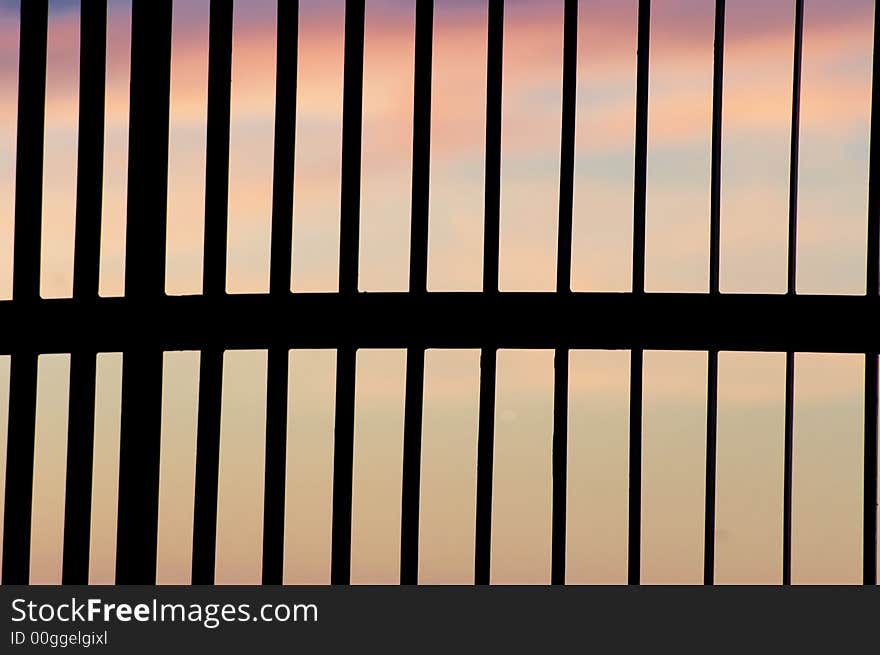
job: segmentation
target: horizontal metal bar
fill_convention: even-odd
[[[105,352],[159,348],[165,350],[254,349],[272,346],[307,348],[367,347],[488,348],[553,348],[776,351],[875,352],[880,348],[880,331],[876,330],[880,299],[875,296],[801,296],[736,294],[520,293],[429,293],[421,296],[402,293],[243,295],[142,298],[103,298],[85,304],[66,299],[0,302],[0,355],[13,352],[64,353],[83,348]]]

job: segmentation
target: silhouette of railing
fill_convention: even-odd
[[[719,350],[786,351],[783,583],[790,583],[794,351],[865,353],[863,581],[877,583],[877,402],[880,235],[878,73],[878,15],[874,21],[867,272],[865,296],[798,296],[795,289],[800,82],[803,32],[803,0],[796,1],[791,150],[788,287],[786,295],[720,294],[719,281],[722,106],[725,2],[716,0],[711,167],[709,294],[649,294],[644,288],[650,0],[639,0],[632,293],[573,293],[570,288],[578,17],[578,1],[565,0],[557,291],[553,293],[501,293],[498,284],[503,22],[504,0],[489,0],[483,291],[479,293],[429,293],[426,286],[432,72],[433,0],[418,0],[416,13],[411,252],[408,293],[358,294],[358,266],[364,30],[364,0],[346,0],[339,290],[338,294],[290,294],[298,26],[298,1],[278,1],[274,168],[270,290],[261,296],[225,294],[233,0],[212,0],[210,10],[204,272],[203,295],[169,298],[164,292],[172,0],[133,0],[125,298],[98,297],[98,266],[102,188],[107,0],[81,2],[79,139],[73,299],[42,300],[39,293],[48,0],[25,0],[21,7],[13,298],[0,303],[0,353],[11,354],[10,397],[2,582],[28,582],[33,477],[37,358],[40,353],[71,353],[71,381],[63,552],[63,583],[86,583],[88,576],[96,352],[123,351],[123,376],[116,577],[119,583],[154,583],[156,571],[161,395],[163,350],[201,350],[192,573],[193,583],[214,582],[222,357],[226,348],[268,349],[268,377],[262,582],[282,582],[288,349],[317,347],[337,349],[331,580],[336,585],[350,582],[355,357],[358,347],[407,347],[400,574],[401,583],[417,583],[422,408],[425,348],[481,348],[476,511],[475,583],[489,583],[496,357],[498,348],[554,348],[555,356],[553,454],[552,583],[565,582],[568,356],[571,348],[611,348],[631,350],[628,581],[640,582],[642,369],[644,349],[708,350],[704,582],[714,582],[715,496],[718,359]]]

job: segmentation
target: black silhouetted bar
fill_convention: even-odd
[[[270,294],[277,297],[288,295],[291,285],[292,222],[294,191],[294,176],[298,66],[299,0],[279,0],[277,10],[275,123],[274,132],[274,160],[272,210],[272,231],[270,271]]]
[[[789,197],[788,248],[787,273],[787,294],[796,296],[798,194],[800,115],[801,81],[803,42],[803,0],[797,0],[795,10],[793,80],[792,93]],[[782,576],[785,585],[791,584],[792,512],[793,440],[795,376],[795,358],[793,350],[787,350],[786,354],[785,387],[784,456],[783,488],[783,553]]]
[[[345,13],[345,36],[343,110],[339,294],[350,299],[357,297],[358,283],[362,123],[363,105],[364,0],[346,0]],[[356,348],[344,342],[339,345],[337,356],[336,412],[335,419],[333,498],[331,574],[331,583],[343,585],[350,583],[351,535]]]
[[[783,469],[783,541],[782,564],[782,582],[786,585],[791,584],[791,545],[792,523],[792,485],[793,451],[794,392],[794,352],[787,350],[785,362],[784,436]]]
[[[636,97],[634,167],[634,200],[632,280],[632,293],[641,294],[645,292],[645,230],[646,212],[648,116],[649,80],[650,13],[651,0],[639,0],[638,11],[638,31]]]
[[[166,235],[172,0],[132,0],[131,71],[125,285],[126,297],[134,302],[148,304],[164,297],[165,249]],[[155,583],[160,450],[162,350],[135,342],[123,354],[123,366],[116,579],[119,584],[151,584]],[[132,333],[141,334],[169,318],[151,313]]]
[[[867,585],[877,585],[878,453],[878,353],[876,348],[866,353],[865,366],[865,393],[864,408],[865,434],[864,457],[863,583]],[[868,213],[866,295],[876,298],[880,293],[880,187],[880,113],[880,41],[880,14],[875,6],[874,18],[871,105],[871,126]]]
[[[203,293],[210,297],[221,297],[225,294],[226,276],[226,250],[228,217],[231,64],[232,56],[233,0],[212,0],[210,7],[208,65],[207,127],[205,194],[205,239],[203,269]],[[223,367],[223,349],[203,349],[200,355],[198,421],[196,455],[192,558],[192,584],[213,584],[215,575],[216,536]]]
[[[792,91],[790,154],[789,205],[788,238],[787,275],[787,294],[797,294],[797,247],[799,156],[801,88],[803,49],[803,20],[804,4],[803,0],[796,0],[795,7],[793,79]]]
[[[645,293],[645,230],[646,208],[648,109],[649,84],[650,0],[640,0],[638,12],[638,43],[637,66],[634,196],[632,294],[641,295]],[[631,354],[630,395],[629,495],[628,584],[640,584],[641,529],[642,427],[642,391],[643,349],[634,349]]]
[[[341,208],[339,290],[341,294],[356,294],[358,290],[359,242],[363,97],[364,11],[364,0],[345,0],[344,71],[341,182]]]
[[[628,585],[640,585],[641,559],[641,493],[642,471],[642,417],[643,379],[643,349],[631,351],[630,374],[629,420],[630,424],[629,479],[628,568]]]
[[[716,0],[715,12],[712,111],[712,132],[711,155],[709,294],[720,294],[720,229],[722,114],[725,20],[725,0]],[[717,428],[718,349],[709,349],[708,354],[706,481],[704,535],[704,584],[710,585],[714,583],[716,505]]]
[[[708,381],[707,404],[706,476],[705,491],[704,548],[703,579],[705,586],[714,584],[716,501],[717,438],[718,359],[718,351],[713,349],[708,351],[707,372]]]
[[[572,224],[575,148],[577,68],[578,0],[566,0],[564,8],[562,102],[559,215],[557,258],[557,293],[567,294],[571,293]],[[567,470],[568,433],[569,349],[557,348],[554,358],[554,423],[552,465],[552,537],[551,584],[564,584],[566,564]]]
[[[483,348],[480,354],[480,391],[478,415],[477,486],[476,524],[475,537],[475,585],[490,585],[491,534],[492,520],[492,494],[494,459],[495,396],[497,364],[497,349]]]
[[[410,249],[409,288],[410,294],[421,295],[427,292],[428,229],[429,217],[432,85],[434,0],[417,3],[415,25],[413,133],[411,232]]]
[[[485,198],[483,267],[483,295],[498,294],[501,158],[502,85],[504,0],[490,0],[488,10],[488,23]],[[491,344],[481,352],[480,367],[480,388],[478,430],[475,548],[475,584],[488,585],[490,580],[495,407],[496,367],[497,345]]]
[[[564,586],[566,570],[567,470],[568,430],[569,350],[561,348],[554,352],[554,412],[552,458],[552,523],[551,546],[551,584]]]
[[[198,413],[193,518],[192,567],[192,584],[214,584],[216,535],[219,469],[220,431],[223,370],[223,351],[218,349],[203,349],[200,355]]]
[[[287,2],[280,0],[278,4],[277,24],[275,132],[270,280],[270,295],[283,297],[289,294],[291,277],[292,222],[297,83],[298,15],[299,0]],[[288,372],[288,348],[283,344],[270,346],[268,353],[263,545],[262,580],[264,584],[281,584],[283,579],[285,487],[286,481]]]
[[[222,297],[226,290],[226,278],[228,218],[229,161],[233,10],[233,0],[211,0],[209,26],[208,75],[205,191],[205,238],[203,268],[203,292],[206,296]]]
[[[285,501],[286,489],[287,427],[289,351],[285,347],[269,347],[267,360],[266,442],[265,459],[262,578],[262,584],[281,584],[283,580]]]
[[[195,350],[218,346],[228,349],[262,349],[282,343],[291,348],[335,348],[345,344],[359,348],[467,348],[557,349],[731,350],[735,351],[861,353],[876,351],[880,342],[874,323],[880,312],[880,297],[858,295],[809,295],[672,293],[604,293],[506,292],[493,294],[432,292],[419,299],[405,293],[372,293],[346,297],[339,294],[299,293],[276,299],[268,294],[233,294],[219,300],[196,296],[173,296],[144,302],[127,298],[100,298],[87,317],[79,313],[70,299],[43,300],[30,305],[0,300],[0,354],[29,350],[41,353],[68,353],[76,346],[114,352],[138,347],[165,350]],[[159,314],[165,318],[145,332],[141,327]],[[597,313],[603,321],[586,320]]]
[[[333,493],[332,502],[331,585],[346,585],[350,584],[353,465],[353,448],[356,349],[352,347],[342,347],[337,349],[336,403],[335,424]]]
[[[107,0],[82,2],[80,23],[79,110],[75,236],[75,254],[73,266],[73,298],[81,302],[85,312],[90,302],[98,298],[100,258],[100,241],[103,188],[105,96]]]
[[[48,9],[46,0],[21,2],[18,92],[17,138],[15,188],[13,299],[25,303],[39,298],[40,286],[41,223],[42,211],[43,169]]]
[[[13,304],[17,311],[37,302],[39,297],[46,69],[48,7],[46,0],[21,2],[19,64],[14,239]],[[33,484],[37,365],[37,350],[24,348],[13,350],[11,360],[3,544],[2,584],[27,584],[29,574]],[[3,321],[4,331],[10,323]]]
[[[429,205],[432,67],[434,1],[424,0],[416,5],[415,33],[411,226],[409,293],[422,297],[427,291],[428,228]],[[420,486],[425,356],[425,348],[412,348],[407,351],[407,360],[402,481],[400,584],[418,584]]]
[[[102,210],[107,8],[106,0],[82,3],[80,19],[80,64],[79,119],[73,298],[85,314],[98,295],[101,214]],[[62,582],[66,584],[88,584],[94,440],[96,351],[74,350],[71,354],[63,550]]]
[[[33,485],[34,451],[34,438],[36,411],[37,355],[33,353],[16,353],[11,357],[8,428],[7,465],[4,516],[3,584],[27,584],[29,579]]]
[[[404,424],[404,441],[402,479],[401,547],[400,558],[400,583],[406,585],[418,585],[419,529],[422,424],[424,392],[425,350],[418,347],[407,350],[406,389],[406,398]]]

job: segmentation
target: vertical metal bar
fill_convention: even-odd
[[[225,295],[228,216],[229,160],[233,5],[232,0],[212,0],[210,7],[209,32],[205,207],[205,238],[203,272],[203,294],[210,298],[221,298]],[[210,347],[202,350],[200,358],[198,419],[196,457],[192,557],[192,584],[213,584],[215,572],[216,536],[223,367],[223,349]]]
[[[425,352],[424,348],[410,348],[407,352],[406,391],[402,486],[401,542],[400,563],[400,583],[404,585],[414,585],[418,582],[420,485],[421,463],[421,446],[424,386]]]
[[[80,74],[75,249],[73,289],[73,297],[79,304],[98,298],[100,255],[100,239],[103,186],[105,95],[107,0],[82,2],[80,30]]]
[[[496,388],[496,364],[497,350],[493,348],[483,348],[480,354],[480,387],[478,426],[476,528],[475,533],[475,585],[488,585],[490,581],[491,534],[492,520],[492,494],[494,459],[495,398]]]
[[[720,240],[721,162],[724,52],[725,20],[725,0],[716,0],[714,38],[713,107],[712,122],[710,228],[709,294],[720,294]],[[704,585],[714,584],[716,506],[717,424],[718,362],[718,349],[708,351],[706,480],[704,536]]]
[[[267,383],[266,445],[265,456],[262,561],[262,584],[281,585],[283,580],[286,476],[287,448],[288,364],[288,348],[273,346],[268,349]]]
[[[785,586],[791,583],[791,558],[792,510],[792,481],[793,459],[793,430],[794,408],[794,353],[790,351],[786,353],[785,368],[784,434],[783,475],[783,542],[782,565],[782,582]]]
[[[273,297],[284,297],[290,293],[291,266],[293,194],[297,84],[297,66],[299,2],[280,0],[277,5],[277,38],[276,91],[270,292]],[[268,351],[266,436],[262,580],[264,584],[281,584],[283,579],[285,498],[287,447],[288,348],[283,345],[271,345]]]
[[[483,268],[483,294],[494,294],[498,293],[501,153],[502,92],[503,54],[504,0],[490,0],[488,11],[487,78],[485,213]],[[475,550],[475,583],[479,585],[489,584],[490,574],[494,441],[496,369],[497,346],[493,344],[481,350],[478,432]]]
[[[151,301],[164,296],[168,152],[172,0],[132,0],[130,108],[126,242],[125,295],[134,299]]]
[[[417,2],[415,23],[414,84],[413,120],[412,199],[409,286],[410,294],[423,294],[427,292],[428,227],[429,211],[432,84],[434,0]]]
[[[272,228],[270,279],[270,294],[274,296],[285,296],[290,292],[291,275],[292,225],[293,207],[298,68],[299,0],[280,0],[277,4],[276,77]]]
[[[483,271],[483,293],[496,293],[499,288],[499,248],[501,163],[503,44],[504,14],[504,0],[489,0],[488,14],[487,67],[486,160]]]
[[[42,195],[48,12],[47,0],[31,0],[21,3],[14,234],[13,302],[17,308],[37,301],[39,296]],[[37,356],[35,352],[17,351],[11,357],[3,548],[2,584],[27,584],[29,576],[33,481],[37,369]]]
[[[102,206],[107,10],[107,0],[96,0],[81,4],[80,31],[80,75],[75,250],[73,292],[74,304],[84,314],[98,296],[100,230]],[[64,584],[86,584],[88,579],[94,439],[96,352],[78,349],[71,352],[69,407],[62,578]]]
[[[790,154],[789,205],[788,240],[787,281],[787,294],[796,295],[797,249],[798,190],[801,87],[803,51],[803,20],[804,4],[803,0],[796,0],[795,7],[794,48],[791,119]]]
[[[793,76],[792,99],[789,198],[788,252],[787,271],[787,294],[791,296],[796,295],[798,184],[801,82],[803,42],[803,17],[804,5],[803,0],[797,0],[795,11]],[[783,525],[783,563],[782,567],[783,585],[791,584],[792,514],[793,440],[795,365],[794,352],[788,351],[786,355],[785,393],[784,456]]]
[[[203,292],[206,297],[221,298],[226,292],[226,277],[228,217],[229,161],[233,17],[233,0],[211,0],[209,26],[208,77],[205,191],[205,239],[203,269]]]
[[[572,241],[572,222],[574,183],[577,89],[578,25],[578,0],[566,0],[564,7],[562,102],[560,165],[559,221],[557,251],[557,271],[556,292],[566,294],[571,292]]]
[[[566,0],[564,8],[564,24],[561,139],[559,217],[557,257],[557,293],[568,295],[571,291],[572,223],[574,176],[576,116],[578,14],[578,0]],[[566,553],[568,417],[569,369],[569,349],[560,347],[555,351],[554,410],[554,424],[552,466],[553,493],[552,508],[552,535],[551,584],[565,584]]]
[[[649,78],[650,14],[651,0],[639,0],[638,21],[635,164],[634,185],[633,256],[632,290],[633,294],[643,294],[645,290],[645,233],[647,166],[647,145]],[[642,443],[642,389],[643,349],[633,349],[631,357],[630,392],[629,499],[628,584],[640,583]]]
[[[341,214],[339,292],[351,302],[356,300],[358,282],[362,123],[364,30],[364,0],[346,0],[342,148]],[[331,584],[344,585],[350,584],[351,537],[356,349],[353,344],[341,344],[337,354],[336,408],[335,421],[331,574]]]
[[[632,290],[634,294],[643,294],[645,290],[645,232],[646,210],[647,160],[648,107],[649,95],[649,61],[651,0],[639,0],[638,21],[636,100],[634,198],[633,255],[632,270]]]
[[[344,75],[342,145],[341,212],[339,290],[341,294],[354,295],[358,290],[359,236],[363,92],[364,14],[364,0],[346,0],[345,9]]]
[[[215,348],[205,348],[200,355],[198,413],[193,518],[192,567],[192,584],[213,584],[215,571],[216,532],[219,473],[220,427],[223,369],[223,350]]]
[[[642,475],[642,407],[643,385],[643,351],[634,349],[631,354],[630,369],[630,403],[629,484],[628,551],[628,585],[640,585],[641,559],[641,497]]]
[[[723,100],[724,48],[725,33],[726,0],[716,0],[714,33],[713,74],[711,165],[710,220],[710,250],[709,291],[714,294],[720,294],[720,233],[722,168]]]
[[[353,448],[356,349],[352,346],[344,346],[337,349],[336,402],[335,423],[332,526],[331,549],[331,585],[350,585],[351,541],[353,474]]]
[[[63,584],[88,584],[91,524],[96,372],[96,352],[77,350],[71,353],[67,457],[66,464],[62,579]]]
[[[560,348],[555,350],[554,361],[554,424],[552,454],[552,519],[551,552],[551,585],[564,585],[566,578],[566,536],[567,504],[568,395],[569,361],[570,350],[566,348]]]
[[[14,242],[13,301],[30,302],[39,299],[44,136],[48,15],[47,0],[21,2],[18,98]]]
[[[875,2],[874,21],[872,67],[870,145],[868,212],[867,267],[866,292],[868,296],[877,296],[880,292],[880,11]]]
[[[165,249],[167,210],[168,145],[172,0],[133,0],[132,15],[128,190],[125,294],[149,316],[150,304],[164,296]],[[151,584],[155,583],[160,449],[162,352],[151,347],[124,351],[123,367],[116,578],[119,584]]]
[[[865,585],[877,585],[878,460],[878,352],[866,353],[864,415],[865,427],[864,466],[863,579]],[[866,291],[867,295],[876,297],[880,291],[880,189],[880,122],[880,16],[875,3],[874,20],[872,88],[871,93],[871,130],[867,249],[867,270]]]
[[[3,557],[3,568],[2,581],[4,585],[28,583],[30,559],[34,455],[34,436],[36,412],[37,359],[36,353],[12,353],[10,369],[10,379],[6,484],[5,491]]]
[[[716,511],[716,476],[717,454],[717,406],[718,384],[718,349],[713,349],[708,352],[707,372],[708,376],[707,421],[706,472],[704,538],[704,564],[703,581],[705,585],[714,585],[715,539]]]
[[[415,296],[424,296],[427,292],[428,227],[429,205],[433,22],[434,0],[424,0],[416,5],[415,29],[413,141],[410,264],[409,293]],[[425,348],[409,348],[407,354],[406,391],[402,483],[400,584],[418,584],[420,486],[425,354]]]
[[[155,584],[158,506],[159,463],[161,416],[162,352],[135,350],[124,353],[121,410],[121,437],[117,537],[116,584]]]

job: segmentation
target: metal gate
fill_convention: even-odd
[[[82,0],[74,287],[72,299],[41,299],[39,294],[48,0],[22,0],[17,140],[13,300],[0,302],[0,354],[11,354],[10,404],[2,583],[28,583],[33,485],[37,358],[42,353],[71,353],[71,384],[63,549],[63,583],[87,583],[88,572],[97,351],[122,351],[123,372],[116,582],[153,584],[156,574],[162,354],[170,350],[201,350],[193,546],[192,583],[213,583],[218,489],[220,407],[223,351],[251,347],[269,350],[262,580],[277,585],[282,579],[286,443],[287,353],[290,348],[334,348],[337,352],[331,583],[347,584],[350,578],[355,361],[357,348],[407,348],[400,583],[417,583],[422,410],[425,348],[481,348],[476,510],[475,583],[489,583],[497,349],[502,348],[555,348],[554,424],[552,463],[552,583],[565,582],[568,356],[573,347],[631,350],[628,581],[640,582],[642,402],[642,366],[644,349],[687,349],[708,351],[704,582],[714,582],[716,435],[719,350],[786,351],[783,561],[783,582],[790,584],[794,354],[797,350],[865,354],[863,580],[876,585],[877,535],[878,284],[880,280],[880,199],[877,14],[874,31],[866,296],[798,296],[795,289],[800,93],[804,0],[796,0],[789,217],[788,292],[782,296],[719,293],[719,250],[725,1],[716,0],[711,164],[710,281],[708,294],[654,294],[645,292],[645,234],[650,0],[639,0],[632,279],[631,293],[574,293],[570,287],[577,63],[578,2],[565,0],[563,84],[557,286],[556,293],[501,293],[498,288],[503,26],[504,0],[489,0],[483,288],[479,293],[439,293],[426,290],[434,0],[417,0],[412,175],[411,256],[408,293],[358,293],[358,265],[365,0],[346,0],[339,291],[329,294],[290,293],[298,25],[298,1],[278,1],[274,166],[270,293],[232,296],[225,293],[233,0],[212,0],[210,11],[204,271],[203,295],[169,298],[164,291],[172,0],[133,0],[125,297],[104,299],[98,296],[98,265],[103,175],[107,0]]]

